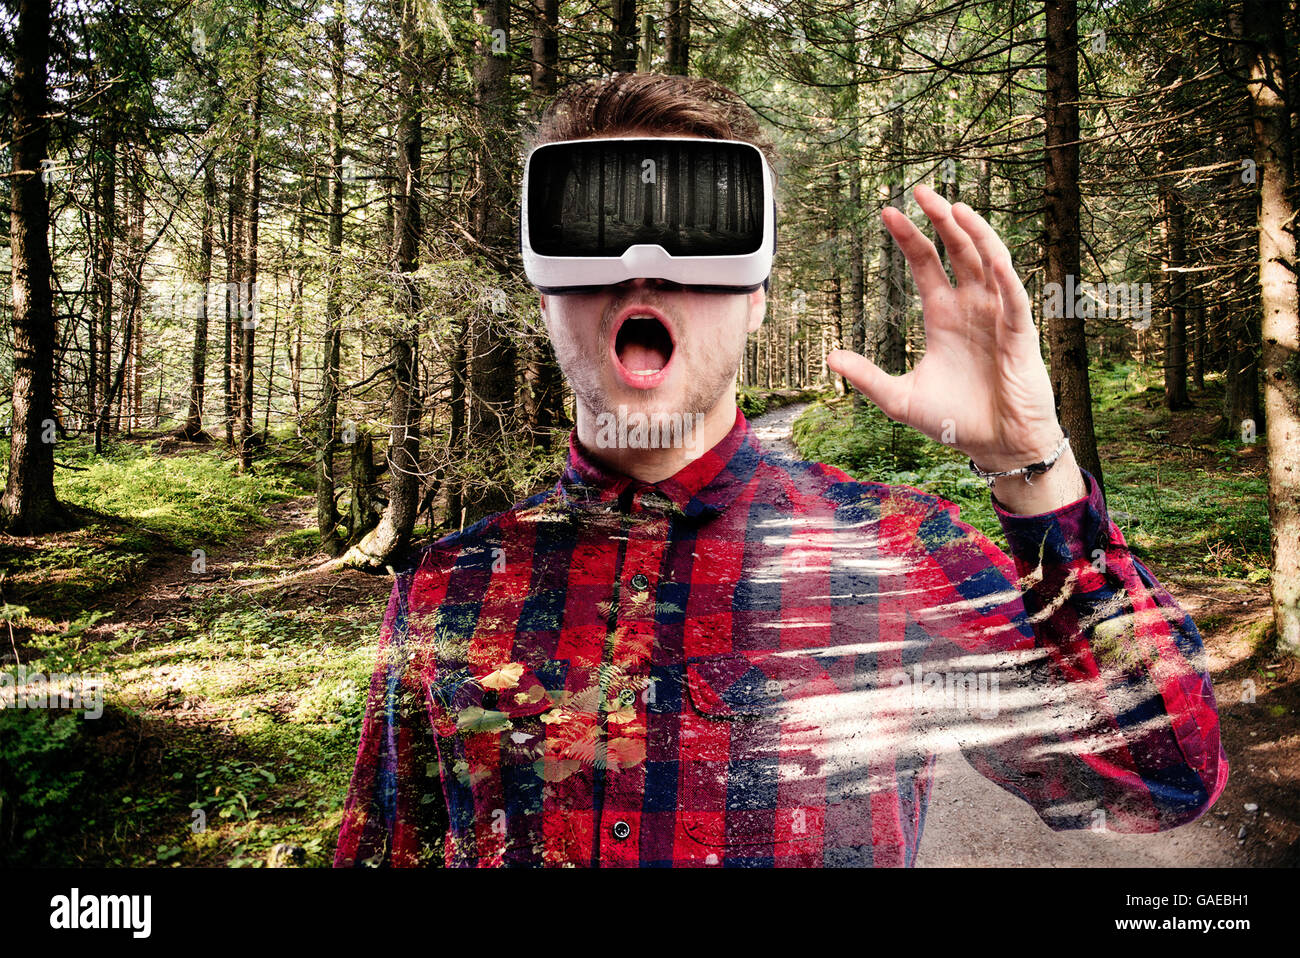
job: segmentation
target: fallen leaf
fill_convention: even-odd
[[[515,687],[526,669],[521,663],[510,663],[484,677],[479,684],[485,689],[500,691]]]
[[[538,703],[546,694],[545,688],[539,684],[535,684],[526,692],[520,692],[515,694],[514,698],[516,703],[521,705]]]
[[[486,710],[477,706],[471,706],[459,711],[457,718],[457,729],[462,732],[475,733],[500,733],[513,728],[512,724],[506,714],[500,711]]]

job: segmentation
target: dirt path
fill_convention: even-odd
[[[810,403],[795,403],[760,415],[749,421],[751,427],[764,447],[781,453],[795,459],[799,459],[799,454],[791,438],[793,421],[811,405]]]
[[[389,583],[357,569],[339,568],[322,554],[290,556],[286,555],[267,556],[263,551],[266,544],[280,535],[315,526],[315,498],[305,496],[270,505],[265,512],[270,523],[250,530],[204,555],[203,572],[195,571],[193,555],[168,556],[149,566],[134,582],[100,596],[93,607],[115,612],[89,632],[99,639],[125,628],[144,629],[188,618],[193,604],[215,590],[261,595],[274,593],[277,603],[301,601],[323,609],[344,606],[366,596],[386,592]]]
[[[1259,693],[1255,702],[1243,701],[1243,682],[1252,682],[1251,646],[1246,636],[1264,606],[1260,587],[1228,579],[1164,579],[1164,584],[1194,619],[1221,623],[1204,637],[1221,718],[1221,730],[1231,766],[1228,786],[1216,806],[1197,822],[1160,834],[1128,835],[1111,832],[1052,832],[1027,804],[978,774],[954,747],[940,753],[917,864],[921,867],[982,866],[1040,866],[1113,867],[1130,866],[1197,867],[1295,863],[1300,837],[1294,770],[1300,766],[1300,742],[1295,715],[1300,684],[1293,681]],[[807,405],[802,403],[756,417],[750,423],[765,446],[799,458],[790,440],[791,424]]]
[[[277,535],[302,528],[308,523],[314,504],[313,497],[302,497],[270,505],[265,512],[270,524],[251,529],[214,550],[206,551],[202,559],[203,571],[196,571],[194,555],[170,555],[143,570],[139,578],[124,586],[101,595],[94,604],[94,608],[114,610],[114,614],[91,633],[110,632],[126,626],[142,627],[184,615],[194,596],[191,591],[195,586],[205,589],[221,587],[233,580],[237,571],[250,565],[264,545]]]

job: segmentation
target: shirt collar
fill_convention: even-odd
[[[648,483],[612,470],[602,464],[578,441],[576,428],[570,432],[568,464],[556,487],[557,493],[574,507],[624,512],[680,512],[689,517],[705,517],[721,513],[733,502],[753,476],[761,455],[759,443],[738,406],[735,421],[730,431],[714,446],[670,477],[655,483]]]

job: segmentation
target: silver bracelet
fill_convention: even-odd
[[[973,459],[968,460],[970,469],[973,473],[986,481],[991,490],[997,479],[1023,475],[1026,483],[1032,484],[1033,477],[1047,472],[1058,460],[1069,445],[1069,432],[1062,427],[1064,436],[1052,454],[1045,460],[1012,470],[1000,472],[991,472],[983,470],[974,463]]]

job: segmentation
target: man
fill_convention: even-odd
[[[1153,831],[1189,822],[1211,806],[1227,782],[1214,699],[1196,627],[1127,548],[1092,479],[1077,466],[1059,426],[1026,295],[1003,244],[975,212],[918,186],[915,197],[946,244],[957,285],[950,283],[933,246],[902,213],[886,207],[885,223],[907,257],[922,296],[926,354],[909,374],[890,378],[863,357],[837,349],[827,362],[893,418],[960,448],[988,479],[1014,560],[957,518],[956,506],[915,490],[854,481],[841,470],[764,453],[734,401],[745,338],[762,324],[774,231],[771,175],[752,113],[731,92],[702,80],[634,73],[571,88],[543,115],[526,174],[521,248],[558,361],[577,398],[567,469],[554,487],[428,547],[398,577],[385,621],[335,865],[911,866],[918,850],[937,749],[958,746],[980,772],[1032,805],[1050,827]]]

